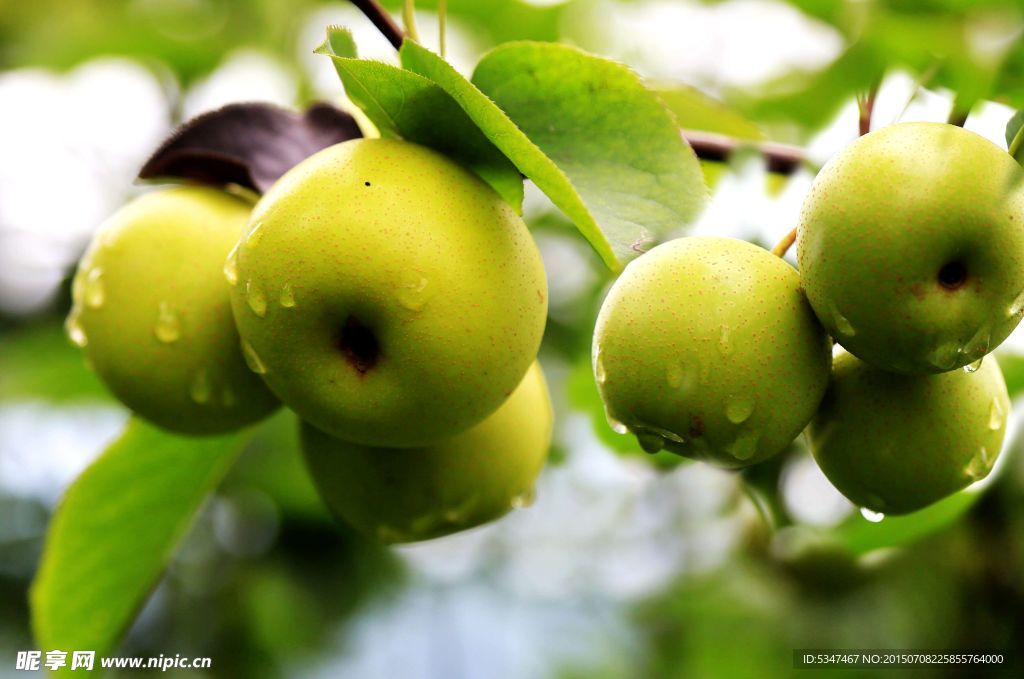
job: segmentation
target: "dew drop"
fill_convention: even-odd
[[[626,434],[629,432],[629,428],[623,423],[612,416],[606,413],[607,420],[610,427],[615,433],[620,434]]]
[[[599,348],[595,356],[594,365],[595,378],[598,384],[601,385],[605,384],[607,377],[603,359],[603,353]]]
[[[259,375],[267,374],[267,368],[252,346],[247,340],[243,339],[241,345],[244,358],[250,370]]]
[[[263,235],[263,221],[258,222],[250,229],[245,238],[245,244],[247,248],[255,248],[261,240]]]
[[[738,460],[744,461],[752,458],[756,452],[760,436],[760,432],[755,430],[747,430],[739,434],[732,444],[728,446],[727,450],[730,455]]]
[[[80,348],[86,347],[88,343],[88,339],[82,326],[80,318],[81,312],[79,306],[74,306],[65,320],[65,330],[70,341],[76,346]]]
[[[93,309],[98,309],[104,304],[105,298],[105,292],[102,278],[103,272],[98,266],[89,271],[85,279],[84,286],[82,290],[82,297],[86,306]]]
[[[238,252],[241,243],[239,242],[232,248],[227,257],[223,269],[224,276],[228,283],[233,286],[237,284],[238,280],[237,264]]]
[[[154,333],[158,340],[167,344],[175,342],[180,338],[180,323],[177,315],[167,302],[161,302],[159,305],[157,321],[154,327]]]
[[[636,434],[637,441],[641,448],[648,454],[655,454],[664,449],[666,443],[664,438],[656,434],[645,432],[641,432]]]
[[[753,412],[755,407],[755,403],[752,397],[746,396],[732,397],[727,401],[725,411],[726,416],[729,421],[735,424],[740,424],[749,419]]]
[[[1014,301],[1007,310],[1007,316],[1009,320],[1015,317],[1020,318],[1024,313],[1024,288],[1017,295]]]
[[[470,514],[478,502],[478,497],[475,495],[471,495],[456,506],[450,508],[444,512],[444,518],[449,524],[460,525],[467,521]]]
[[[991,470],[994,461],[991,457],[986,447],[983,446],[979,449],[968,463],[965,469],[965,474],[974,481],[980,480],[986,477]]]
[[[293,289],[290,283],[285,283],[280,291],[279,302],[280,306],[286,308],[294,308],[296,304]]]
[[[969,373],[974,373],[978,371],[981,367],[983,362],[983,357],[973,362],[968,364],[963,367],[964,372]]]
[[[536,502],[536,492],[535,488],[531,488],[515,496],[512,500],[511,505],[513,509],[523,509],[531,507]]]
[[[672,442],[681,444],[685,443],[685,439],[681,436],[670,430],[657,426],[646,424],[638,424],[634,426],[635,432],[639,435],[652,435],[660,438],[667,442]]]
[[[837,332],[841,335],[847,337],[852,337],[856,335],[856,331],[851,323],[839,310],[836,306],[832,306],[832,310],[833,322]]]
[[[960,362],[963,354],[963,347],[954,342],[942,344],[935,348],[927,357],[928,362],[934,367],[941,371],[949,371],[955,369]]]
[[[256,316],[261,318],[265,317],[267,310],[267,302],[265,294],[260,284],[250,279],[246,283],[246,300],[249,307]]]
[[[204,404],[210,401],[212,389],[210,378],[206,368],[201,368],[196,374],[190,386],[189,394],[192,400],[199,404]]]
[[[989,351],[991,340],[991,330],[987,327],[981,327],[967,343],[964,347],[963,350],[969,358],[976,359],[983,358]]]
[[[878,523],[882,521],[885,517],[884,513],[875,512],[869,509],[861,507],[860,512],[862,516],[866,520],[873,523]]]
[[[989,429],[993,431],[1000,429],[1004,425],[1006,414],[1002,405],[998,399],[994,399],[991,404],[988,425]]]
[[[418,281],[412,283],[402,288],[398,294],[398,301],[401,306],[411,311],[420,311],[426,304],[428,300],[428,295],[427,291],[429,283],[426,278],[420,277]]]

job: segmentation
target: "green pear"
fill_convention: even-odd
[[[336,145],[311,156],[284,175],[255,206],[247,233],[227,262],[235,316],[251,364],[283,402],[317,428],[347,440],[372,446],[413,447],[447,438],[482,421],[513,392],[537,354],[546,319],[547,287],[540,255],[522,219],[482,180],[445,156],[409,142],[361,138]]]
[[[819,412],[807,430],[812,453],[829,481],[852,502],[871,511],[887,514],[905,514],[927,506],[987,476],[1001,450],[1010,403],[1002,373],[994,358],[988,357],[975,373],[959,370],[936,375],[903,375],[880,370],[843,351],[835,360],[831,384]]]
[[[432,539],[484,524],[532,502],[534,485],[548,455],[552,432],[553,418],[548,390],[539,364],[535,363],[507,401],[484,421],[451,438],[420,448],[378,448],[341,441],[304,422],[301,431],[302,446],[311,476],[328,508],[341,520],[390,544]]]
[[[804,289],[818,317],[837,341],[853,354],[879,368],[908,374],[944,372],[975,362],[1001,343],[1016,326],[1024,313],[1024,198],[1021,166],[1002,149],[974,133],[952,125],[932,123],[905,123],[882,128],[853,142],[826,165],[815,180],[798,221],[798,257]]]
[[[810,421],[827,386],[831,356],[830,343],[800,289],[799,276],[790,265],[762,248],[743,241],[716,237],[688,237],[664,243],[630,263],[610,290],[598,316],[593,345],[593,368],[611,425],[619,432],[633,431],[646,451],[663,449],[730,468],[748,466],[782,452]]]
[[[194,435],[223,433],[260,420],[279,407],[279,402],[245,364],[231,309],[229,290],[223,276],[224,260],[246,225],[252,204],[216,189],[191,186],[165,189],[143,195],[124,206],[99,229],[80,264],[72,284],[73,306],[66,325],[71,340],[83,349],[88,362],[115,396],[140,416],[167,430]]]

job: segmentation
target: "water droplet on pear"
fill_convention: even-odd
[[[105,298],[105,292],[102,277],[103,273],[99,266],[90,270],[86,276],[82,296],[84,302],[87,307],[94,309],[98,309],[104,304]]]
[[[241,345],[244,358],[250,370],[259,375],[267,374],[267,368],[252,346],[247,340],[243,339]]]
[[[240,242],[234,246],[227,256],[223,269],[224,276],[228,283],[232,286],[236,285],[238,281],[237,260],[239,247],[241,243]]]
[[[190,386],[189,394],[192,400],[199,404],[203,404],[208,403],[211,397],[212,387],[208,372],[205,368],[201,368],[196,374]]]
[[[730,398],[726,404],[725,412],[728,420],[735,424],[740,424],[748,420],[754,411],[755,405],[754,399],[749,396],[738,396]]]
[[[296,304],[293,289],[290,283],[285,283],[282,287],[279,298],[279,303],[281,307],[288,308],[294,308]]]
[[[266,296],[261,286],[251,278],[246,283],[246,301],[251,310],[256,316],[261,318],[265,317],[267,310],[267,303]]]
[[[180,337],[180,322],[177,314],[167,302],[162,302],[159,304],[157,320],[154,326],[154,334],[159,341],[168,344],[176,342]]]

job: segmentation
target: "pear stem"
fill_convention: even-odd
[[[768,172],[783,175],[790,175],[806,164],[806,157],[802,149],[790,145],[772,142],[751,142],[713,133],[689,130],[682,130],[682,136],[693,149],[699,159],[721,162],[727,160],[736,150],[752,148],[766,159]],[[405,33],[376,0],[350,0],[374,25],[395,48],[399,49],[405,37]]]
[[[964,110],[954,105],[953,109],[950,113],[947,121],[949,125],[954,125],[960,127],[964,127],[970,112],[969,110]]]
[[[446,58],[446,48],[447,0],[438,0],[437,11],[438,17],[439,45],[440,55],[442,59]]]
[[[795,228],[788,232],[778,244],[773,248],[771,252],[778,257],[783,258],[794,243],[797,237],[797,229]]]
[[[880,84],[877,80],[865,95],[857,99],[859,114],[858,127],[860,136],[864,136],[871,131],[872,117],[875,102]]]

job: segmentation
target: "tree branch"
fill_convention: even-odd
[[[351,4],[357,7],[374,25],[380,32],[392,45],[396,49],[400,48],[405,36],[403,31],[384,8],[375,0],[350,0]]]
[[[753,149],[766,159],[768,172],[786,175],[794,173],[807,161],[803,150],[797,147],[781,143],[740,140],[723,135],[713,133],[689,130],[683,130],[682,134],[699,158],[706,160],[724,162],[734,153],[741,149]]]

